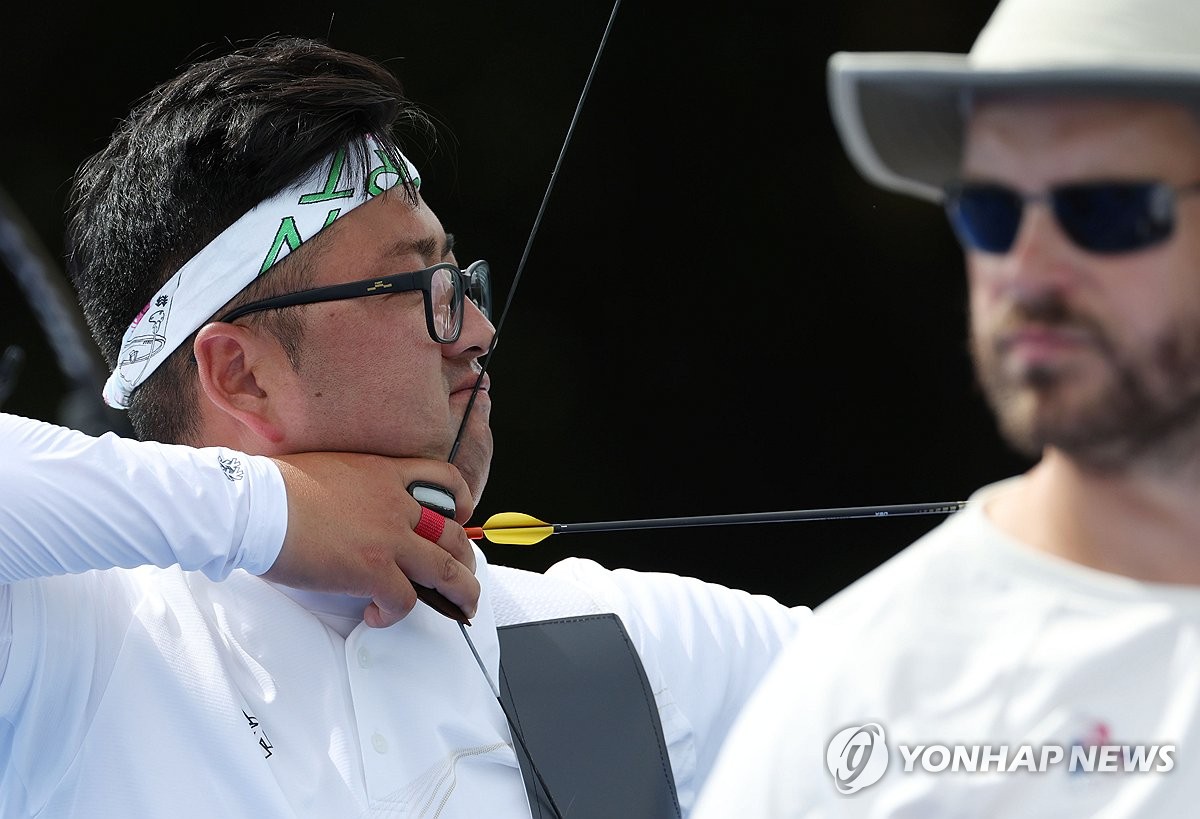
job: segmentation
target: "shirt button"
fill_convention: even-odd
[[[371,660],[369,651],[365,647],[361,647],[358,652],[358,662],[361,668],[369,668]]]
[[[383,754],[387,752],[388,744],[384,736],[378,733],[375,733],[372,738],[372,743],[374,748],[378,753]]]

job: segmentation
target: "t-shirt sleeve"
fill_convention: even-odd
[[[178,565],[220,581],[237,567],[256,574],[266,571],[278,556],[287,527],[287,499],[282,477],[272,459],[219,448],[194,448],[125,439],[111,433],[95,437],[54,425],[0,412],[0,583],[117,567]]]

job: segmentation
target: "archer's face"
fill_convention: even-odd
[[[1027,203],[1014,244],[1006,254],[967,251],[973,352],[979,377],[1009,441],[1033,456],[1051,445],[1093,464],[1114,467],[1154,453],[1155,447],[1191,430],[1200,440],[1200,196],[1187,194],[1176,197],[1177,221],[1170,238],[1151,247],[1109,256],[1082,249],[1065,234],[1045,201]],[[1200,180],[1200,125],[1184,108],[1147,101],[997,101],[981,107],[969,121],[963,167],[963,178],[999,182],[1027,194],[1043,193],[1053,185],[1080,181],[1157,180],[1180,187]]]
[[[290,450],[340,450],[447,460],[480,366],[478,359],[487,349],[495,329],[468,300],[461,335],[454,344],[437,344],[427,332],[422,293],[409,292],[308,305],[293,309],[304,309],[300,364],[289,398],[295,414],[288,443]],[[419,270],[440,262],[457,263],[440,222],[422,200],[415,209],[396,189],[358,207],[330,226],[326,240],[313,247],[314,287]],[[489,472],[493,444],[488,419],[491,406],[486,379],[471,411],[470,422],[455,461],[478,501]]]

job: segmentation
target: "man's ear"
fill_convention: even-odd
[[[246,327],[227,323],[215,322],[204,326],[198,331],[193,347],[201,389],[214,409],[238,426],[258,437],[277,444],[285,434],[275,407],[279,397],[275,393],[277,367],[286,365],[282,351],[266,337]]]

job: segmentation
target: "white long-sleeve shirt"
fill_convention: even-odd
[[[37,491],[19,493],[28,508],[5,500],[0,547],[23,544],[3,559],[8,583],[0,587],[0,645],[8,649],[0,685],[0,817],[260,816],[347,817],[527,817],[530,813],[508,726],[456,624],[421,605],[391,629],[369,629],[344,615],[362,609],[362,601],[295,594],[251,575],[283,536],[262,520],[256,460],[217,450],[211,454],[239,459],[243,480],[230,480],[204,453],[113,441],[64,443],[57,431],[32,432],[35,451],[18,474],[55,472]],[[764,598],[673,575],[608,570],[590,561],[567,559],[542,575],[490,565],[477,554],[482,596],[470,635],[493,681],[499,671],[498,625],[604,612],[619,615],[643,663],[655,699],[682,809],[686,816],[733,720],[786,640],[809,613]],[[78,463],[45,465],[61,447]],[[81,495],[86,501],[46,501]]]
[[[46,423],[0,412],[0,583],[83,571],[96,567],[181,566],[220,581],[236,567],[260,575],[276,560],[287,528],[287,499],[282,477],[271,458],[247,455],[218,447],[200,449],[125,439],[111,433],[96,437]]]

